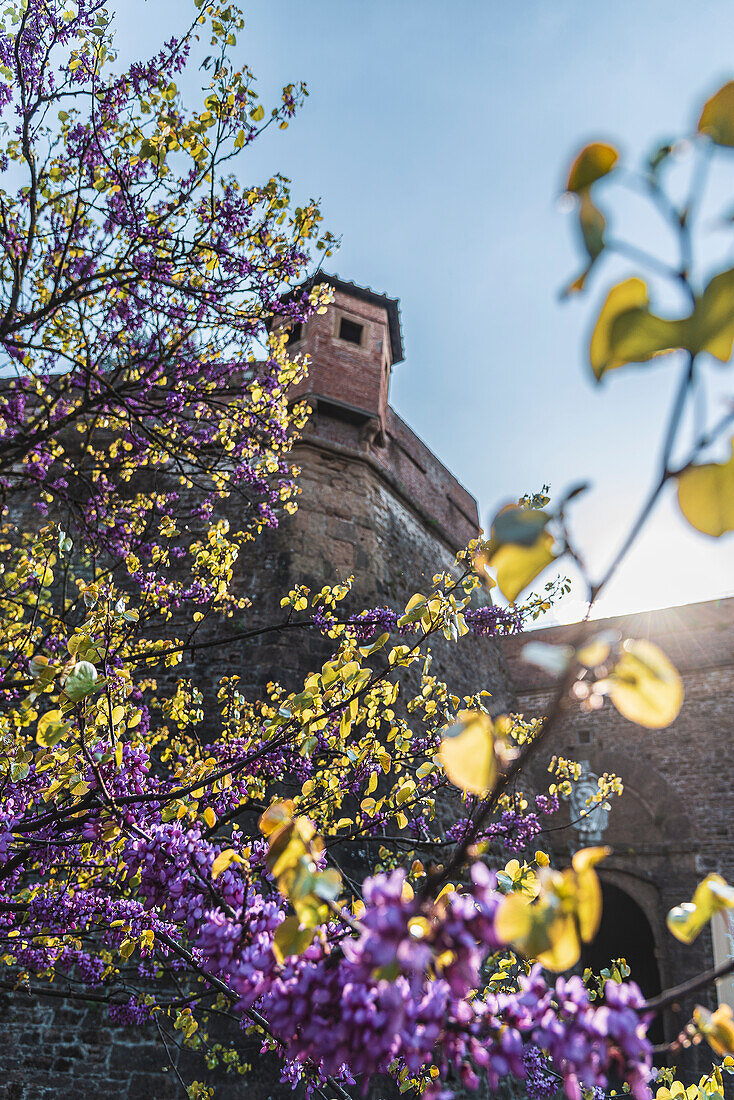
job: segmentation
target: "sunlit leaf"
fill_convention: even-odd
[[[730,886],[720,875],[711,873],[697,887],[691,902],[684,903],[671,909],[667,917],[668,928],[675,937],[686,944],[693,942],[715,913],[734,907],[734,887]]]
[[[398,626],[404,626],[417,621],[424,615],[427,601],[425,596],[417,592],[411,597],[406,606],[405,613],[398,621]]]
[[[341,876],[335,868],[328,868],[316,876],[316,880],[313,886],[313,892],[320,898],[327,901],[336,901],[339,897],[342,890],[342,881]]]
[[[448,778],[454,785],[467,792],[484,797],[493,787],[497,772],[497,764],[494,747],[494,733],[492,719],[482,711],[461,711],[455,724],[443,730],[439,758]]]
[[[719,1006],[713,1014],[702,1006],[696,1006],[693,1016],[696,1026],[717,1055],[724,1056],[734,1054],[734,1016],[731,1006],[725,1003]]]
[[[36,739],[40,746],[48,748],[52,747],[60,741],[69,728],[69,724],[64,719],[61,710],[54,709],[41,716],[38,721]]]
[[[575,965],[580,957],[582,942],[590,942],[598,929],[601,917],[602,903],[601,887],[593,867],[610,852],[608,848],[598,847],[579,851],[573,858],[572,867],[560,872],[542,866],[537,875],[537,898],[522,892],[509,893],[501,902],[495,918],[495,928],[500,939],[531,959],[537,959],[543,966],[555,971],[565,970]]]
[[[676,323],[662,320],[650,313],[647,287],[644,281],[638,278],[630,278],[614,286],[609,292],[601,310],[591,337],[590,350],[590,363],[597,379],[601,379],[606,372],[632,362],[643,362],[677,347],[674,337]]]
[[[734,438],[732,444],[732,457],[725,463],[710,463],[689,467],[677,476],[679,505],[684,516],[693,527],[705,534],[716,537],[734,529]]]
[[[262,833],[267,836],[291,820],[293,815],[294,805],[293,800],[282,800],[274,803],[262,814],[259,820],[259,827]]]
[[[602,896],[601,887],[597,876],[593,869],[595,865],[608,856],[611,850],[607,847],[595,847],[579,850],[572,858],[572,868],[575,875],[575,886],[577,898],[577,907],[576,911],[581,939],[585,942],[590,942],[598,932],[602,911]]]
[[[705,102],[698,124],[698,131],[708,136],[718,145],[729,147],[734,147],[734,82],[728,82]]]
[[[571,968],[580,958],[581,946],[575,921],[571,912],[561,912],[558,908],[535,902],[524,893],[511,893],[502,900],[495,917],[495,930],[501,941],[511,945],[529,959],[536,959],[549,969],[559,971]]]
[[[607,691],[615,707],[629,720],[639,725],[653,729],[665,728],[673,722],[679,713],[684,694],[683,686],[679,674],[662,651],[655,644],[648,641],[627,639],[622,645],[622,653],[608,679],[597,685]]]
[[[289,915],[278,927],[273,938],[273,952],[278,962],[282,963],[287,957],[302,954],[310,945],[315,934],[315,928],[302,928],[297,915]]]
[[[628,279],[611,289],[603,305],[591,338],[589,361],[598,380],[608,371],[630,363],[641,363],[676,350],[687,349],[693,354],[705,352],[726,363],[731,357],[734,340],[734,270],[727,270],[713,277],[696,302],[694,309],[688,317],[677,319],[664,319],[651,312],[646,284],[639,278]]]
[[[64,686],[65,693],[74,702],[79,701],[93,692],[97,688],[98,673],[94,665],[87,661],[79,661],[67,676]]]
[[[609,655],[610,651],[610,642],[609,633],[607,632],[598,635],[592,638],[576,651],[576,659],[583,665],[588,668],[594,668],[603,663]]]
[[[585,191],[596,181],[609,173],[617,164],[619,157],[617,150],[608,143],[594,142],[585,146],[576,157],[569,171],[566,187],[567,191],[578,193]]]
[[[522,591],[549,565],[558,557],[553,551],[554,537],[545,530],[533,546],[527,547],[511,544],[500,546],[492,556],[491,564],[496,573],[498,586],[503,594],[510,602],[514,602]]]
[[[241,858],[235,850],[231,849],[225,849],[219,854],[215,858],[212,865],[211,874],[212,880],[215,881],[234,862],[241,862]]]
[[[581,945],[576,921],[572,914],[560,914],[550,925],[548,930],[549,946],[535,956],[541,965],[555,972],[568,970],[578,962],[581,952]]]
[[[271,834],[269,847],[266,859],[268,868],[276,879],[283,875],[286,871],[295,869],[301,860],[308,855],[308,845],[315,834],[313,826],[304,818],[298,818]]]

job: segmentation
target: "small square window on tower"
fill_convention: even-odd
[[[339,338],[346,341],[357,345],[361,345],[364,326],[344,317],[340,319],[339,332]]]

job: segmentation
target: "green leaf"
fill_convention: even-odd
[[[711,280],[696,303],[694,311],[685,329],[684,345],[695,354],[702,351],[707,352],[724,363],[731,358],[734,341],[734,268],[720,273]]]
[[[98,687],[98,675],[95,666],[87,661],[79,661],[67,676],[64,686],[65,693],[72,701],[77,702],[92,693]]]
[[[620,158],[617,151],[611,144],[596,142],[589,144],[582,149],[575,159],[570,169],[566,186],[566,190],[570,192],[581,193],[586,190],[595,182],[612,171]]]
[[[727,147],[734,147],[734,82],[729,82],[705,102],[697,127],[699,132],[710,137],[716,144]]]
[[[608,678],[597,685],[606,689],[614,705],[628,720],[647,728],[660,729],[669,726],[678,716],[685,692],[679,674],[659,647],[648,641],[627,639],[622,646],[623,653]]]
[[[677,322],[664,321],[650,313],[647,287],[642,279],[631,278],[611,288],[600,312],[590,343],[590,362],[596,378],[600,380],[606,372],[632,362],[643,362],[682,346]]]
[[[492,790],[497,774],[497,762],[494,749],[494,730],[492,720],[486,713],[479,711],[462,711],[457,716],[457,722],[443,730],[439,758],[447,776],[453,784],[466,792],[484,797]]]
[[[611,289],[601,309],[590,343],[590,363],[598,380],[608,371],[633,362],[645,362],[657,356],[681,349],[688,349],[693,355],[704,351],[724,362],[731,358],[734,341],[734,268],[717,274],[708,284],[688,317],[668,320],[657,316],[650,311],[647,285],[638,278],[628,279]]]
[[[563,296],[582,291],[587,278],[599,256],[605,247],[604,234],[606,223],[604,216],[591,200],[590,193],[587,189],[581,193],[579,207],[579,226],[584,247],[588,257],[588,264],[582,272],[563,292]]]
[[[677,476],[679,505],[684,516],[693,527],[705,534],[716,537],[734,529],[734,437],[732,441],[732,457],[725,463],[712,463],[689,467]]]
[[[550,518],[547,512],[537,509],[531,509],[512,505],[502,509],[496,516],[493,522],[491,536],[493,541],[499,544],[511,543],[527,547],[533,546],[542,534]]]

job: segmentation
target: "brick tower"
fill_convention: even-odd
[[[333,302],[326,312],[290,329],[292,352],[309,355],[309,373],[294,395],[307,397],[314,412],[293,453],[301,472],[298,512],[256,543],[256,561],[244,560],[244,590],[257,596],[251,615],[266,619],[274,614],[282,594],[300,582],[316,588],[353,575],[356,581],[346,606],[351,612],[385,604],[398,609],[439,571],[452,568],[456,553],[475,537],[480,526],[476,501],[388,404],[391,370],[404,359],[398,300],[332,276],[318,276],[333,288]],[[434,642],[434,669],[460,695],[486,688],[492,692],[498,711],[510,705],[502,653],[494,641],[471,638],[450,646]],[[329,652],[328,643],[294,647],[291,640],[274,635],[264,644],[250,647],[242,663],[247,685],[254,691],[275,677],[291,686]]]

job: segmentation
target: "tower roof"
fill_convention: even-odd
[[[319,271],[296,290],[309,290],[315,285],[326,284],[343,293],[363,301],[382,306],[387,312],[392,364],[404,361],[404,353],[400,318],[399,299],[391,297],[355,283],[341,279],[337,275]]]

